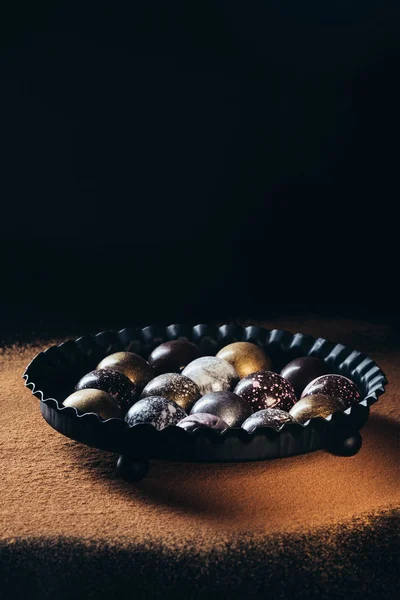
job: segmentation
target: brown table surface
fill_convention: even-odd
[[[369,354],[385,372],[390,383],[384,396],[371,409],[371,416],[363,431],[363,448],[354,458],[337,457],[323,450],[298,457],[242,464],[207,464],[152,462],[149,476],[141,483],[128,484],[114,475],[116,455],[81,446],[52,430],[40,416],[39,401],[25,388],[21,376],[29,360],[50,342],[7,347],[1,351],[0,428],[0,456],[2,471],[0,483],[0,597],[18,597],[35,592],[42,597],[103,597],[115,592],[120,597],[162,596],[171,591],[175,598],[212,596],[263,597],[268,593],[281,597],[393,597],[398,584],[399,458],[400,343],[391,326],[365,322],[304,318],[262,323],[269,328],[275,327],[316,335],[346,344]]]

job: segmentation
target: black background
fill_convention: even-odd
[[[3,333],[120,327],[137,323],[223,320],[257,318],[308,311],[353,317],[396,318],[398,309],[397,208],[399,197],[399,64],[400,46],[398,1],[331,2],[152,2],[99,5],[59,3],[21,8],[11,2],[4,16],[0,69],[1,239],[2,272],[0,328]]]

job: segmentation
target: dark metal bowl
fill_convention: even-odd
[[[368,419],[369,408],[384,391],[388,379],[372,359],[354,349],[320,338],[279,330],[269,330],[256,326],[243,327],[231,324],[220,326],[202,324],[191,327],[183,325],[151,326],[140,329],[124,329],[118,332],[108,331],[86,336],[51,347],[34,358],[24,373],[25,383],[40,400],[41,414],[54,429],[66,436],[90,446],[119,453],[143,463],[152,458],[171,460],[217,461],[244,461],[283,457],[309,452],[325,447],[331,447],[339,453],[348,454],[351,447],[358,448],[361,444],[358,432]],[[285,364],[299,356],[315,356],[321,358],[329,365],[331,372],[341,374],[353,380],[360,388],[363,400],[342,412],[337,412],[327,418],[314,418],[304,425],[291,422],[278,432],[269,427],[261,427],[250,433],[240,428],[231,428],[222,433],[201,428],[191,433],[173,425],[159,432],[150,424],[140,424],[130,427],[121,419],[103,420],[93,413],[79,415],[75,408],[62,406],[62,402],[72,391],[77,381],[86,373],[94,369],[100,360],[111,353],[123,350],[135,352],[147,358],[152,350],[162,342],[185,337],[197,344],[203,355],[215,355],[222,346],[237,341],[249,341],[264,348],[273,361],[274,369],[279,372]]]

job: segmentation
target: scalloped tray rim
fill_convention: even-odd
[[[350,416],[354,406],[362,405],[366,408],[377,402],[379,397],[384,393],[388,381],[384,373],[372,358],[366,357],[371,363],[371,368],[377,367],[378,371],[376,377],[381,378],[381,385],[356,404],[351,406],[344,411],[338,411],[326,417],[315,417],[303,423],[287,423],[277,430],[269,426],[258,427],[252,432],[248,432],[240,427],[231,427],[221,432],[204,428],[199,428],[192,432],[187,431],[174,425],[170,425],[162,430],[158,430],[151,424],[140,423],[130,426],[121,418],[111,418],[105,420],[95,413],[89,413],[79,414],[75,407],[64,407],[56,398],[46,397],[42,390],[37,390],[34,382],[29,380],[29,371],[32,365],[49,349],[58,348],[69,341],[75,344],[84,336],[74,339],[69,339],[56,345],[51,346],[44,351],[39,352],[32,360],[26,368],[22,376],[25,380],[25,386],[29,388],[32,394],[40,397],[40,401],[60,413],[64,412],[70,417],[97,424],[105,429],[110,423],[121,423],[120,427],[126,431],[140,429],[153,429],[159,435],[171,429],[180,431],[187,436],[196,437],[204,435],[204,431],[215,439],[231,437],[233,435],[240,435],[243,441],[252,439],[256,435],[264,434],[275,437],[283,431],[299,431],[317,423],[329,423],[339,415]],[[332,344],[334,348],[340,347],[348,350],[348,346],[338,343],[334,343],[327,339],[313,336],[299,332],[293,333],[289,331],[280,329],[268,329],[256,326],[261,330],[270,335],[274,333],[290,334],[293,338],[301,336],[314,340],[314,344],[318,342]],[[112,330],[106,330],[93,334],[85,335],[93,339],[103,334],[120,334],[132,328],[124,328],[118,331]],[[147,326],[135,331],[142,333],[152,326]],[[203,324],[193,325],[193,330],[198,327]],[[350,354],[358,351],[350,349]],[[223,325],[217,328],[219,330],[227,325]],[[174,323],[164,328],[173,327]],[[243,327],[244,331],[251,326]]]

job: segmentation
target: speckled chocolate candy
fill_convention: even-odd
[[[202,397],[193,407],[191,411],[191,415],[199,413],[204,413],[216,415],[227,423],[231,427],[239,427],[252,413],[252,408],[247,402],[232,392],[226,391],[212,392]]]
[[[281,376],[271,371],[259,371],[244,378],[239,382],[233,392],[238,395],[251,405],[253,411],[258,411],[267,408],[278,408],[288,412],[296,401],[296,396],[292,385],[285,379]]]
[[[274,429],[278,431],[286,424],[292,422],[296,422],[294,418],[288,413],[280,409],[268,408],[255,412],[242,424],[242,428],[249,432],[253,432],[256,428],[264,426],[272,427]]]
[[[240,379],[252,373],[264,370],[270,370],[272,366],[271,360],[264,351],[264,350],[255,344],[247,342],[235,342],[224,347],[218,352],[217,357],[225,360],[233,365]]]
[[[189,378],[180,374],[174,373],[166,373],[156,377],[147,384],[142,393],[141,397],[144,398],[150,396],[159,396],[164,397],[176,403],[188,413],[194,404],[201,396],[200,391],[197,385]]]
[[[297,397],[300,398],[303,391],[308,384],[316,378],[331,372],[325,361],[317,357],[310,357],[300,357],[293,360],[284,367],[281,372],[281,376],[288,380],[294,388]]]
[[[134,383],[122,373],[114,369],[105,368],[92,371],[85,375],[78,383],[75,388],[76,391],[88,388],[103,390],[112,396],[124,413],[133,405],[136,400],[136,387]]]
[[[170,425],[175,425],[186,416],[186,412],[174,402],[162,397],[150,396],[139,401],[131,407],[125,416],[125,421],[131,426],[141,423],[145,423],[152,424],[156,429],[161,430]]]
[[[349,379],[341,375],[331,374],[321,376],[310,382],[304,390],[301,397],[303,398],[312,394],[322,394],[338,398],[344,402],[347,407],[361,400],[361,394],[359,389],[356,384]]]
[[[231,391],[238,381],[238,376],[233,366],[225,360],[212,356],[206,356],[197,359],[188,364],[181,374],[188,377],[194,381],[200,389],[200,393],[204,395],[210,392],[225,391]]]
[[[155,348],[150,355],[149,362],[153,369],[156,376],[165,373],[180,372],[191,362],[200,356],[200,352],[197,346],[185,339],[179,339],[165,342]]]
[[[346,407],[343,401],[338,398],[321,394],[311,394],[301,399],[294,405],[290,411],[290,415],[295,418],[298,422],[303,424],[312,418],[319,417],[325,418],[336,412],[345,410]]]
[[[139,393],[154,375],[154,373],[148,362],[140,356],[131,352],[118,352],[107,356],[97,365],[97,369],[111,368],[119,371],[126,375],[136,386]]]
[[[112,397],[106,392],[101,390],[89,388],[77,391],[70,395],[64,400],[63,405],[67,407],[75,407],[80,414],[91,413],[95,413],[103,419],[105,420],[111,418],[121,418],[122,416],[121,409]]]
[[[196,429],[203,428],[208,428],[219,431],[223,431],[228,428],[228,424],[223,420],[217,416],[207,413],[197,413],[195,414],[189,415],[180,421],[177,426],[182,428],[189,432],[195,431]]]

